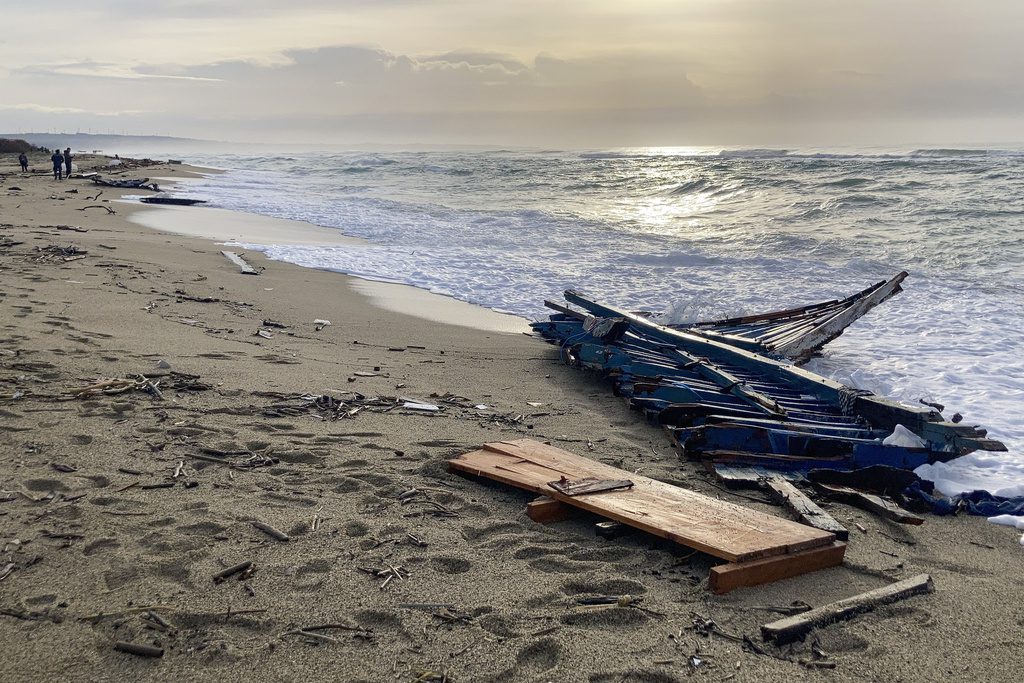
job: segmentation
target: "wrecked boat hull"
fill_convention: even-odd
[[[975,450],[1005,451],[1003,443],[987,438],[985,431],[972,426],[945,421],[938,409],[901,404],[842,384],[782,361],[703,335],[660,325],[642,316],[596,302],[571,289],[565,293],[566,301],[582,310],[559,306],[549,320],[532,325],[541,336],[559,346],[562,359],[569,364],[601,371],[612,380],[614,391],[654,422],[665,427],[677,447],[687,455],[717,459],[729,457],[772,468],[806,470],[817,466],[848,470],[880,463],[910,469],[932,462],[948,460]],[[893,432],[901,424],[921,439],[920,447],[883,444],[881,440]],[[875,285],[874,294],[886,291]]]

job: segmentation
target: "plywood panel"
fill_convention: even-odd
[[[833,534],[638,475],[531,440],[488,443],[480,450],[464,454],[450,461],[449,465],[454,470],[485,477],[540,494],[643,530],[733,562],[776,556],[829,545],[835,540]],[[566,496],[549,487],[547,483],[564,477],[571,479],[592,477],[600,479],[628,479],[634,482],[634,488],[572,497]]]

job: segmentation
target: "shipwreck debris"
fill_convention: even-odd
[[[785,644],[802,638],[812,629],[850,618],[860,613],[870,611],[881,605],[901,600],[912,596],[934,592],[935,588],[931,577],[927,574],[921,574],[916,576],[870,591],[764,625],[761,629],[763,637],[778,644]]]
[[[560,503],[579,508],[699,550],[728,562],[711,569],[710,588],[718,593],[789,577],[841,563],[846,544],[836,542],[833,534],[769,515],[606,465],[536,441],[521,439],[515,441],[488,443],[478,450],[463,454],[449,461],[450,470],[476,476],[481,476],[544,495]],[[563,477],[574,480],[583,479],[629,481],[633,486],[574,496],[565,494],[549,486]]]

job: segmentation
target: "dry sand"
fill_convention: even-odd
[[[144,228],[124,219],[135,211],[161,212],[112,201],[117,214],[82,207],[116,197],[79,178],[57,184],[47,176],[15,174],[12,155],[0,169],[0,399],[0,679],[151,680],[521,681],[668,682],[697,677],[713,680],[1017,681],[1022,667],[1022,553],[1014,532],[976,518],[929,518],[923,527],[901,527],[841,504],[828,507],[853,533],[844,566],[717,597],[706,591],[711,558],[641,534],[603,541],[586,516],[542,527],[523,513],[531,495],[447,473],[445,459],[489,441],[528,436],[654,477],[780,515],[777,507],[718,489],[690,463],[680,462],[661,433],[624,408],[599,378],[559,365],[554,349],[533,338],[435,322],[382,309],[339,274],[304,269],[248,255],[262,275],[240,275],[210,240]],[[759,641],[759,625],[778,616],[766,608],[801,600],[816,606],[922,572],[933,574],[937,591],[819,630],[806,642],[758,654],[727,637],[694,632],[694,616],[713,619],[723,632]],[[288,402],[262,392],[408,397],[441,405],[438,414],[367,407],[349,418],[325,421],[323,413],[267,409]],[[100,379],[159,373],[162,402],[143,391],[69,399],[67,392]],[[635,595],[641,607],[581,607],[576,599],[600,594]],[[164,656],[154,660],[114,651],[116,640],[161,646]],[[213,575],[244,560],[253,562],[252,575],[215,584]],[[163,166],[128,175],[187,176],[186,166]],[[280,543],[253,527],[257,519],[286,532],[291,539]],[[44,248],[73,245],[88,252],[69,262]],[[288,633],[320,624],[339,624],[319,639]],[[253,336],[265,318],[283,322],[270,339]],[[826,655],[826,668],[799,664],[813,659],[812,642]],[[269,463],[255,468],[229,467],[216,461]],[[146,618],[146,608],[158,613],[170,626]],[[79,157],[80,169],[104,161]],[[317,317],[334,324],[317,331]]]

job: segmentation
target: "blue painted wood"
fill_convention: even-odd
[[[850,388],[797,367],[705,337],[664,327],[642,317],[594,302],[570,290],[565,299],[585,309],[591,317],[563,307],[550,320],[533,324],[537,332],[560,348],[561,357],[568,363],[595,370],[610,380],[616,395],[624,396],[632,407],[644,411],[650,421],[665,425],[677,445],[689,453],[743,454],[752,459],[775,458],[779,467],[804,468],[810,459],[822,467],[839,468],[875,464],[912,468],[928,462],[950,459],[970,449],[1003,447],[972,427],[942,422],[938,412],[900,404]],[[879,442],[899,422],[929,441],[929,449],[909,449],[884,446]]]

